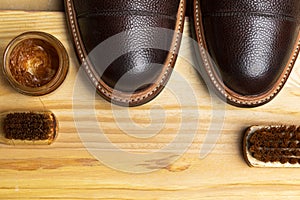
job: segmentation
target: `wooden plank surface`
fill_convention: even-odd
[[[128,109],[112,106],[96,95],[80,70],[68,34],[63,13],[43,12],[29,12],[0,11],[0,54],[3,54],[5,47],[11,39],[22,32],[36,30],[51,33],[63,42],[70,56],[70,71],[63,85],[53,93],[42,97],[31,97],[22,95],[13,90],[1,73],[0,82],[0,105],[1,111],[48,109],[54,112],[59,120],[60,133],[56,141],[52,146],[14,146],[0,145],[0,199],[165,199],[286,199],[299,199],[300,174],[297,169],[261,169],[249,168],[242,157],[241,146],[243,132],[249,125],[290,124],[299,124],[300,112],[300,63],[299,59],[286,86],[275,100],[264,106],[252,109],[234,108],[211,96],[204,83],[192,65],[193,56],[192,42],[189,38],[189,27],[187,22],[185,29],[185,36],[174,74],[163,93],[150,103],[140,107]],[[138,155],[145,155],[140,161],[134,160]],[[104,157],[96,158],[91,150]],[[96,141],[104,134],[106,140]],[[176,148],[167,150],[170,144]],[[84,146],[83,142],[88,146],[90,151]],[[179,155],[179,159],[173,162]],[[100,131],[102,135],[97,135]]]
[[[62,0],[40,0],[36,1],[26,0],[1,0],[0,7],[0,9],[5,10],[21,10],[40,11],[62,11],[63,9],[63,4],[64,4]]]

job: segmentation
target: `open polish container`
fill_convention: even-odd
[[[60,86],[65,79],[69,66],[69,58],[66,50],[60,41],[50,34],[42,32],[27,32],[18,36],[10,42],[5,51],[3,69],[4,74],[12,86],[19,92],[27,95],[38,96],[47,94],[52,92]]]

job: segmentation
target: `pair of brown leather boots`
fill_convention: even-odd
[[[193,0],[189,6],[185,0],[70,0],[65,0],[65,6],[70,29],[78,57],[87,74],[101,96],[114,103],[125,106],[137,106],[145,103],[153,99],[162,91],[170,76],[176,60],[181,41],[185,17],[186,9],[191,9],[193,32],[198,45],[196,51],[200,58],[199,67],[211,84],[217,95],[233,105],[241,107],[254,107],[267,103],[277,95],[284,85],[293,67],[300,49],[300,0]]]

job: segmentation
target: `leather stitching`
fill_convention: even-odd
[[[270,18],[286,21],[299,22],[299,20],[294,17],[280,14],[269,13],[261,12],[217,12],[213,13],[205,13],[201,16],[206,17],[241,17],[250,16]]]
[[[133,10],[128,10],[120,11],[108,10],[106,11],[99,11],[83,13],[82,13],[76,16],[79,18],[87,18],[101,16],[138,16],[142,16],[159,17],[174,20],[176,20],[176,16],[171,16],[161,13],[151,12],[147,11]]]
[[[227,99],[232,102],[242,105],[246,105],[251,106],[259,105],[270,100],[277,95],[282,88],[288,77],[291,71],[296,60],[298,54],[300,50],[300,39],[294,52],[293,53],[292,58],[288,64],[288,67],[282,79],[273,93],[262,99],[253,101],[247,101],[236,98],[227,93],[227,92],[217,81],[213,74],[204,46],[204,42],[202,38],[202,36],[200,24],[202,23],[202,19],[200,19],[201,14],[199,13],[200,5],[199,0],[196,0],[194,9],[196,18],[196,30],[199,38],[200,52],[201,56],[203,59],[204,64],[209,77],[218,91]]]
[[[175,31],[176,31],[176,37],[174,47],[172,51],[171,57],[168,63],[167,68],[162,78],[156,87],[145,95],[139,96],[135,98],[129,98],[123,99],[113,96],[111,93],[101,86],[96,77],[91,70],[88,64],[81,48],[80,43],[79,36],[77,34],[75,22],[75,13],[73,12],[71,0],[67,0],[67,6],[69,17],[69,19],[71,23],[71,30],[74,37],[75,43],[76,48],[79,55],[79,58],[81,61],[87,74],[94,85],[97,89],[97,90],[103,94],[107,97],[113,100],[124,103],[131,103],[138,102],[145,99],[150,97],[162,87],[164,87],[164,83],[168,76],[172,68],[172,64],[176,56],[176,52],[179,45],[183,23],[184,17],[184,1],[186,0],[180,0],[179,12],[180,16],[178,26]]]

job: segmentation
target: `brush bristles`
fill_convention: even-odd
[[[56,126],[56,122],[54,116],[50,113],[34,113],[32,112],[28,113],[22,112],[24,113],[11,113],[6,116],[3,123],[4,137],[10,140],[25,140],[29,141],[46,140],[53,140],[55,136]]]
[[[258,130],[251,135],[249,142],[249,150],[252,154],[253,157],[263,162],[279,162],[283,164],[288,163],[293,164],[300,163],[300,129],[295,126],[286,127],[274,128],[274,127],[267,129],[265,128]]]
[[[244,154],[246,159],[250,166],[265,167],[278,167],[282,166],[287,167],[292,167],[292,165],[300,166],[300,127],[294,126],[270,126],[268,127],[254,126],[249,128],[246,132],[244,140]]]

